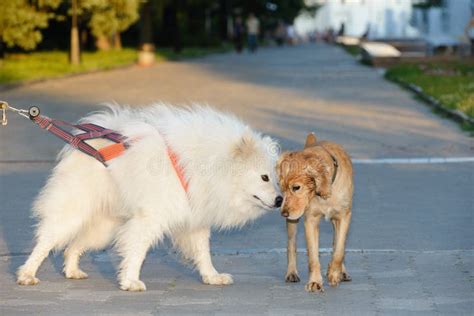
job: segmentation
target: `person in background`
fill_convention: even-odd
[[[260,23],[259,21],[253,13],[250,13],[248,18],[246,22],[248,38],[248,45],[250,52],[255,52],[257,48],[257,41],[260,29]]]
[[[295,29],[293,25],[288,25],[286,30],[287,36],[287,40],[289,45],[295,45],[297,42],[296,34]]]
[[[286,31],[286,27],[284,22],[282,21],[284,20],[279,20],[278,23],[277,27],[275,31],[275,36],[276,42],[278,46],[282,46],[283,45],[285,41],[287,36]]]
[[[370,33],[370,23],[367,23],[367,26],[365,32],[362,34],[361,39],[363,41],[367,41]]]
[[[337,35],[340,36],[344,36],[345,34],[345,23],[341,23],[341,25]]]
[[[237,16],[235,20],[233,33],[234,45],[237,52],[237,53],[241,53],[243,46],[244,27],[243,24],[241,16]]]
[[[467,37],[470,41],[471,49],[471,56],[474,56],[474,15],[473,15],[470,20],[465,29],[465,33]]]

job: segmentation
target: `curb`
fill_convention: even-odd
[[[422,88],[416,85],[411,83],[407,83],[401,80],[394,78],[385,78],[400,85],[404,88],[410,90],[418,96],[430,106],[440,111],[459,122],[463,123],[467,123],[474,126],[474,118],[470,117],[464,113],[458,110],[454,110],[447,108],[440,103],[437,99],[425,93]]]

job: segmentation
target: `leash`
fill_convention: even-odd
[[[37,124],[41,128],[51,133],[70,145],[74,148],[94,158],[107,167],[107,161],[117,157],[123,153],[130,145],[125,141],[125,137],[115,131],[91,123],[79,124],[72,124],[64,121],[53,119],[40,114],[40,109],[34,105],[27,110],[15,108],[4,101],[0,101],[0,108],[2,112],[2,126],[8,125],[7,110],[17,113],[21,116],[29,119]],[[111,145],[96,149],[84,141],[103,137],[104,138],[116,143]],[[84,133],[73,134],[65,128],[72,130],[77,129]]]
[[[34,122],[41,128],[51,133],[70,145],[74,148],[94,158],[107,167],[107,162],[119,156],[124,153],[126,149],[130,147],[129,143],[125,141],[126,137],[115,131],[91,123],[77,124],[72,124],[64,121],[53,119],[40,114],[40,109],[34,105],[27,110],[16,108],[10,105],[5,101],[0,101],[0,109],[2,113],[1,125],[5,127],[8,123],[7,110],[11,111]],[[178,161],[178,157],[168,145],[167,147],[168,155],[177,176],[186,193],[188,190],[188,183],[184,175],[184,171]],[[87,140],[96,139],[98,138],[104,138],[116,143],[97,149],[84,142]],[[73,134],[65,129],[79,130],[84,133]]]

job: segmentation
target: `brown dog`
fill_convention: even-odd
[[[328,267],[327,276],[330,286],[336,286],[342,281],[350,281],[351,279],[344,266],[345,243],[350,223],[353,191],[353,177],[352,164],[349,156],[340,145],[325,141],[317,141],[314,134],[308,134],[304,150],[295,152],[286,152],[280,158],[277,165],[277,171],[284,200],[281,209],[281,215],[287,218],[288,244],[288,268],[286,276],[286,282],[300,282],[296,266],[296,244],[297,222],[304,213],[305,217],[304,223],[309,263],[309,279],[305,290],[312,292],[323,291],[323,280],[321,274],[319,258],[319,224],[322,217],[331,220],[334,230],[332,259]]]

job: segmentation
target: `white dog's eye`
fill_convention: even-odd
[[[269,180],[269,179],[268,175],[261,175],[262,180],[266,182],[270,181]]]
[[[300,189],[300,185],[295,185],[293,186],[292,187],[292,191],[295,192],[299,190]]]

